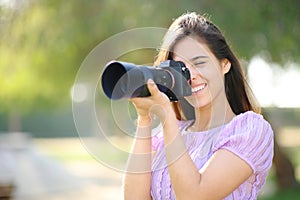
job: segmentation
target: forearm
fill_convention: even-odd
[[[152,130],[151,123],[151,118],[138,118],[138,125],[136,133],[136,137],[134,141],[130,156],[128,160],[126,173],[124,177],[124,199],[151,199],[150,191],[151,179],[151,128]]]
[[[168,168],[173,188],[177,199],[192,199],[195,193],[195,191],[199,189],[200,183],[200,174],[196,166],[190,157],[182,137],[181,136],[180,131],[177,125],[175,117],[168,117],[165,121],[163,129],[164,132],[165,150],[168,163]]]

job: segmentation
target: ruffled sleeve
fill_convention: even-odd
[[[262,116],[253,112],[247,112],[236,118],[235,121],[230,124],[230,127],[227,127],[225,133],[222,134],[217,143],[214,147],[213,152],[217,151],[219,149],[226,149],[232,152],[248,163],[253,170],[254,173],[265,171],[269,169],[272,165],[274,141],[272,128],[268,122],[264,120]]]

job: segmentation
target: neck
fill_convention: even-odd
[[[195,109],[195,121],[191,127],[188,129],[191,131],[203,131],[218,127],[228,123],[229,122],[236,116],[233,112],[227,100],[227,98],[222,98],[226,100],[221,102],[217,103],[212,102],[212,103],[202,108]]]

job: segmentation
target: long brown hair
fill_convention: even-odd
[[[169,28],[165,36],[161,47],[156,59],[155,64],[156,65],[163,61],[173,59],[173,50],[176,43],[186,36],[195,36],[206,44],[219,61],[220,61],[226,58],[231,62],[231,68],[228,73],[225,74],[225,91],[227,99],[234,113],[239,114],[250,110],[259,113],[260,110],[250,88],[247,83],[240,63],[230,48],[219,28],[210,21],[204,16],[199,15],[193,12],[184,14],[176,19]],[[194,108],[184,99],[177,102],[173,102],[172,105],[178,120],[195,119],[194,112]]]

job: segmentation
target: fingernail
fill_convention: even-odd
[[[154,85],[154,81],[152,79],[148,79],[148,84],[153,85]]]

